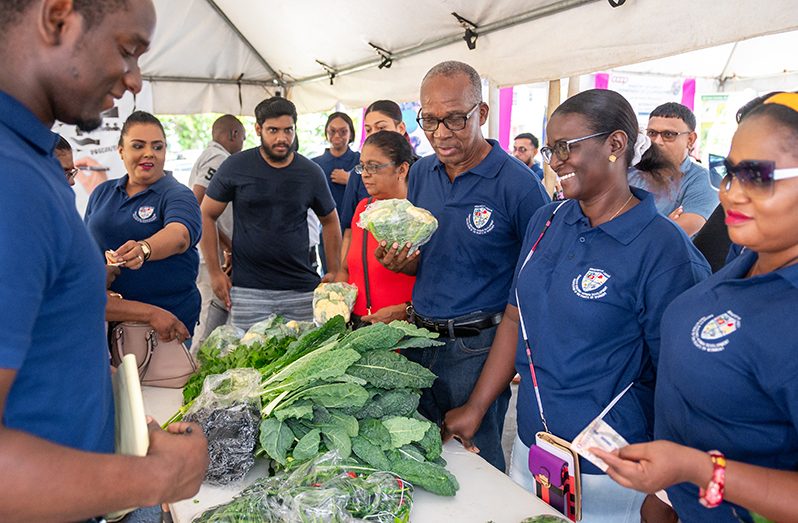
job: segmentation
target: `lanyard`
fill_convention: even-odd
[[[540,417],[545,431],[550,433],[545,418],[541,399],[535,371],[531,356],[531,352],[522,312],[518,291],[518,285],[516,284],[515,294],[517,306],[518,306],[520,323],[525,346],[526,353],[532,379]],[[550,227],[557,212],[567,201],[567,200],[559,204],[554,210],[546,222],[543,229],[527,255],[519,271],[519,279],[521,273],[536,250],[539,244]]]
[[[535,370],[531,354],[531,350],[521,308],[521,302],[518,293],[518,285],[516,284],[515,294],[526,354],[532,380],[540,417],[545,431],[551,433],[548,428],[544,413]],[[558,205],[554,210],[546,222],[543,229],[527,255],[519,271],[519,279],[521,273],[531,258],[545,234],[551,225],[557,211],[566,203],[567,200]],[[597,418],[603,418],[621,398],[632,386],[634,382],[632,382],[615,397],[610,403],[601,413]]]

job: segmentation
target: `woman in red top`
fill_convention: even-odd
[[[343,257],[341,269],[335,281],[345,281],[357,286],[358,294],[352,314],[363,323],[390,322],[397,319],[406,319],[406,305],[410,301],[415,277],[388,271],[373,255],[379,244],[371,233],[356,226],[362,212],[370,201],[384,199],[404,199],[407,195],[407,177],[413,158],[412,148],[401,134],[389,131],[381,131],[370,135],[364,143],[360,157],[361,163],[356,167],[370,196],[359,201],[351,225],[351,235],[342,247]]]

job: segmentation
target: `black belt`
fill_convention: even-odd
[[[425,318],[414,313],[412,318],[416,326],[450,337],[467,337],[479,335],[481,331],[498,325],[501,321],[502,317],[502,313],[496,313],[488,315],[476,316],[470,316],[446,320],[438,320]]]

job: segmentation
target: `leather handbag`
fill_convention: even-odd
[[[180,388],[184,386],[190,377],[197,369],[197,365],[188,348],[182,343],[175,340],[168,342],[160,341],[155,330],[148,323],[132,322],[121,322],[114,326],[111,333],[111,349],[112,365],[118,366],[126,354],[134,354],[138,363],[138,373],[142,385],[169,388]]]

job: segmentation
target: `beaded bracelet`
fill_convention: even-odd
[[[705,508],[714,508],[721,504],[724,498],[726,461],[725,457],[719,450],[712,450],[708,452],[713,464],[713,471],[712,476],[706,488],[701,488],[699,492],[699,501]]]

